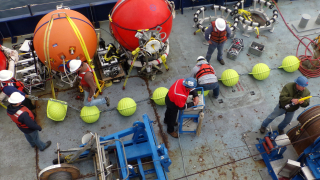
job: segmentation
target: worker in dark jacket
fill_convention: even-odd
[[[93,106],[105,104],[108,106],[110,105],[110,101],[108,97],[103,98],[99,99],[94,99],[93,95],[94,95],[97,88],[97,86],[94,78],[93,71],[89,66],[87,63],[83,62],[80,60],[71,60],[70,63],[70,71],[73,72],[77,72],[79,77],[81,81],[80,83],[84,91],[84,105],[87,106]]]
[[[192,69],[191,76],[197,79],[197,87],[203,87],[204,92],[205,91],[209,90],[213,90],[213,97],[216,99],[218,99],[219,93],[219,87],[218,80],[215,74],[214,68],[209,64],[203,56],[199,56],[197,59],[197,63],[195,67]]]
[[[24,134],[27,140],[30,144],[33,147],[37,146],[38,147],[40,151],[42,151],[49,147],[51,145],[51,141],[48,141],[45,143],[42,142],[39,137],[38,131],[41,131],[42,129],[35,121],[33,113],[27,108],[25,106],[21,105],[21,102],[26,98],[23,96],[18,92],[13,92],[15,93],[12,93],[8,100],[10,104],[7,108],[7,114],[18,127]]]
[[[177,138],[178,138],[178,134],[174,131],[174,126],[178,124],[176,122],[178,110],[181,110],[186,109],[193,106],[196,106],[199,102],[197,91],[194,90],[195,87],[197,87],[197,83],[195,79],[191,77],[184,80],[185,79],[179,79],[171,86],[165,99],[167,109],[166,109],[164,121],[167,125],[167,133],[171,135],[172,137]],[[189,95],[189,94],[193,95],[193,102],[187,103],[186,102]]]
[[[29,110],[33,110],[37,107],[33,105],[31,101],[28,97],[30,97],[24,91],[24,86],[22,82],[18,81],[14,78],[13,79],[13,74],[11,71],[7,70],[3,70],[1,71],[0,72],[0,88],[6,95],[10,97],[13,92],[18,92],[25,97],[24,102],[23,100],[22,105],[26,106]]]
[[[222,57],[223,53],[223,48],[226,41],[226,40],[230,38],[231,34],[231,29],[226,25],[226,21],[225,20],[221,18],[218,18],[214,21],[212,21],[210,26],[206,29],[205,34],[205,38],[206,40],[209,44],[208,50],[206,55],[206,59],[209,63],[213,53],[216,48],[218,49],[217,59],[220,63],[222,65],[226,64],[225,63]],[[209,36],[210,34],[210,38]]]
[[[305,76],[300,76],[291,83],[286,84],[283,88],[280,95],[279,100],[279,102],[272,113],[264,120],[261,126],[260,131],[262,133],[264,133],[268,124],[272,122],[275,118],[284,114],[285,114],[285,118],[284,119],[278,126],[279,134],[284,134],[284,129],[291,121],[294,115],[294,112],[301,107],[307,107],[309,104],[310,100],[308,99],[299,101],[300,98],[304,98],[305,97],[310,96],[310,91],[306,88],[308,85],[308,80]]]

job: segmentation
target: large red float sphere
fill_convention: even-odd
[[[7,60],[5,55],[3,51],[0,49],[0,72],[2,70],[6,70],[7,68]],[[1,49],[1,44],[0,47]]]
[[[172,27],[172,23],[171,6],[164,0],[135,0],[123,1],[119,0],[114,7],[111,17],[112,19],[110,22],[112,32],[119,43],[127,49],[131,51],[135,49],[139,46],[138,38],[135,37],[137,30],[148,29],[154,30],[156,26],[160,25],[162,28],[161,32],[165,32],[166,36],[163,42],[167,40],[171,32]]]
[[[97,39],[94,27],[91,23],[85,16],[78,12],[72,10],[64,9],[56,10],[49,13],[42,18],[37,25],[34,34],[34,46],[37,54],[40,60],[45,64],[44,45],[44,38],[46,30],[53,13],[53,24],[50,32],[49,47],[49,54],[51,61],[51,69],[57,71],[63,71],[63,61],[60,56],[64,55],[66,61],[73,59],[79,58],[83,61],[86,60],[85,55],[81,46],[80,42],[68,20],[66,18],[65,13],[69,16],[75,24],[79,30],[85,43],[87,49],[91,59],[93,57],[96,50],[97,44]],[[70,50],[72,48],[75,50],[73,55]]]

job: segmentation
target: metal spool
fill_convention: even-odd
[[[49,180],[72,180],[72,176],[70,172],[60,171],[62,172],[56,172],[50,175],[48,179]]]
[[[54,165],[44,168],[39,174],[39,179],[42,180],[69,180],[76,179],[78,178],[80,174],[80,170],[76,167],[72,165],[68,164],[56,164],[58,165]]]
[[[291,129],[287,134],[292,144],[294,142],[293,146],[298,154],[299,155],[319,137],[320,136],[315,136],[313,135],[319,134],[320,132],[320,107],[319,105],[309,108],[305,111],[298,117],[299,125]],[[303,130],[297,136],[296,132],[303,127]],[[294,143],[305,138],[309,138],[307,139],[297,143]],[[312,136],[314,136],[314,137],[310,137]]]

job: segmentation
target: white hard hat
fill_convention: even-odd
[[[23,101],[24,101],[25,97],[26,96],[21,95],[19,92],[15,92],[11,94],[8,100],[10,103],[15,104],[19,103]]]
[[[224,31],[226,28],[226,24],[225,20],[221,18],[217,18],[215,21],[215,25],[218,30],[220,31]]]
[[[70,72],[73,72],[77,70],[81,65],[82,61],[80,60],[73,59],[75,60],[71,60],[69,64],[70,68]]]
[[[199,56],[197,59],[197,62],[204,60],[206,60],[203,56]]]
[[[9,70],[4,70],[0,71],[0,81],[6,81],[12,78],[13,76],[13,72]]]

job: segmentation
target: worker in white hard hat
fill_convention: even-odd
[[[214,69],[207,61],[203,56],[199,56],[197,59],[197,63],[195,67],[192,69],[191,73],[191,77],[193,77],[197,79],[197,83],[198,83],[197,87],[203,87],[204,92],[205,91],[209,90],[213,90],[213,97],[216,99],[218,99],[219,93],[219,85],[217,77],[216,77]]]
[[[15,92],[18,92],[25,97],[24,102],[23,100],[22,105],[26,106],[29,110],[33,110],[37,107],[35,106],[34,106],[29,98],[28,99],[29,95],[25,93],[23,83],[17,80],[13,77],[13,75],[12,71],[8,70],[4,70],[0,71],[0,90],[10,97],[11,94]]]
[[[97,88],[97,86],[93,75],[93,71],[87,63],[83,62],[80,60],[71,60],[69,64],[70,68],[70,72],[77,72],[79,77],[81,81],[80,83],[84,91],[84,105],[87,106],[93,106],[105,104],[108,106],[110,105],[110,101],[108,97],[103,98],[99,99],[94,99],[93,95],[94,95]]]
[[[21,93],[17,92],[13,92],[9,98],[8,100],[10,104],[7,108],[7,114],[18,127],[24,134],[27,140],[33,148],[36,146],[38,147],[40,151],[42,151],[49,147],[51,145],[51,141],[46,141],[48,142],[44,143],[40,140],[38,131],[41,131],[42,129],[36,122],[33,113],[26,107],[22,105],[22,103],[25,98]]]
[[[221,18],[218,18],[214,21],[212,21],[210,26],[206,29],[205,34],[205,38],[209,44],[208,50],[206,55],[206,59],[209,63],[213,53],[216,48],[218,49],[217,59],[220,63],[222,65],[226,64],[225,63],[222,56],[223,54],[223,48],[225,43],[228,38],[230,38],[231,32],[230,28],[227,25],[225,20]]]

